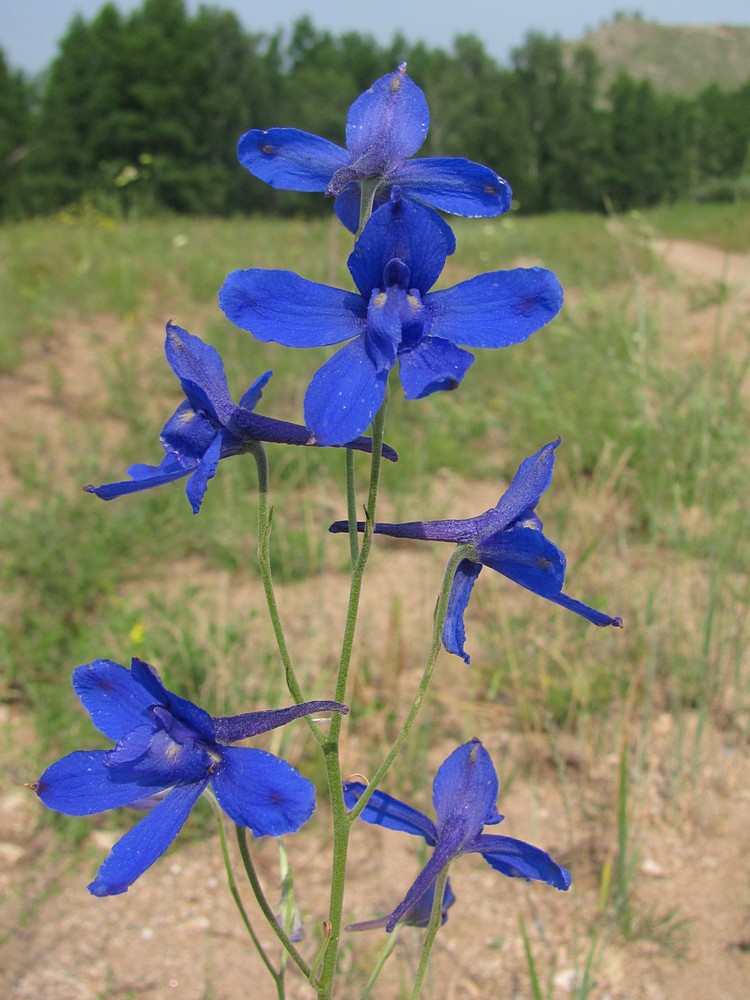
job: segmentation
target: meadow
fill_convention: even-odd
[[[480,271],[539,263],[556,271],[567,293],[562,316],[522,346],[480,354],[459,391],[408,403],[394,390],[385,434],[401,461],[385,469],[380,514],[386,520],[471,516],[495,504],[522,458],[561,434],[554,484],[539,505],[546,532],[569,557],[566,592],[625,620],[623,633],[596,629],[487,571],[477,586],[467,618],[471,667],[443,653],[432,694],[388,790],[429,796],[424,777],[454,743],[480,733],[498,763],[509,834],[539,841],[572,870],[578,894],[567,900],[495,883],[469,871],[436,954],[434,1000],[455,996],[740,997],[748,960],[750,881],[736,868],[747,849],[749,699],[750,469],[747,462],[750,278],[735,273],[750,242],[750,203],[721,206],[678,205],[619,218],[577,214],[455,223],[458,247],[439,284],[449,286]],[[12,956],[17,935],[49,967],[52,929],[95,918],[83,888],[108,835],[129,822],[122,814],[81,821],[49,815],[21,788],[62,752],[100,745],[68,683],[72,667],[99,657],[148,659],[171,686],[217,714],[280,703],[278,659],[255,568],[255,465],[243,457],[222,463],[198,518],[192,515],[181,484],[103,504],[80,487],[123,479],[127,465],[160,461],[159,431],[181,396],[163,355],[164,323],[170,318],[218,347],[236,400],[261,371],[275,370],[258,412],[300,422],[305,387],[325,354],[258,344],[224,320],[214,298],[226,273],[241,266],[283,267],[346,288],[347,233],[328,220],[117,218],[85,208],[0,229],[0,434],[0,567],[5,595],[0,620],[4,829],[3,882],[11,902],[0,926],[10,995],[63,996]],[[326,526],[346,513],[342,451],[269,447],[274,507],[273,559],[281,606],[308,697],[326,697],[347,585],[348,548]],[[449,548],[381,540],[368,574],[345,755],[353,771],[367,773],[379,760],[371,745],[398,730],[429,645],[432,608]],[[73,948],[60,963],[64,973],[99,997],[121,995],[129,981],[116,954],[106,952],[104,986],[81,978],[86,956]],[[691,240],[720,264],[688,275],[668,266],[664,244]],[[125,897],[103,902],[135,924],[136,891],[168,896],[168,860]],[[303,728],[289,727],[266,744],[321,773]],[[203,964],[191,997],[239,998],[217,965]],[[384,861],[376,832],[368,829],[360,859],[363,880],[385,864],[400,882],[404,857]],[[169,857],[199,858],[213,836],[208,809]],[[367,896],[347,900],[357,921],[389,908],[387,879]],[[414,954],[405,941],[389,985],[395,998]],[[326,876],[308,856],[297,882]],[[348,954],[350,984],[362,984],[355,946]],[[508,976],[508,993],[487,992],[499,968]],[[231,969],[253,962],[237,939]],[[476,920],[491,953],[474,954]],[[372,954],[379,942],[358,940]],[[356,460],[364,484],[366,458]]]

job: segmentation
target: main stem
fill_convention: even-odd
[[[342,792],[342,778],[339,752],[341,718],[336,716],[331,720],[328,737],[322,742],[333,824],[333,852],[328,920],[331,928],[330,942],[324,958],[318,986],[318,1000],[331,1000],[336,970],[341,932],[346,865],[350,824]],[[364,572],[371,548],[379,485],[387,399],[387,395],[374,420],[372,431],[372,459],[365,529],[359,553],[352,571],[348,606],[334,698],[339,701],[345,701],[358,615]]]

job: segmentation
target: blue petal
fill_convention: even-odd
[[[126,734],[113,750],[107,753],[107,765],[121,771],[124,779],[127,774],[135,779],[165,788],[181,782],[192,781],[207,777],[213,762],[206,749],[193,739],[177,742],[165,731],[157,731],[152,723],[150,727],[139,727]]]
[[[106,764],[106,751],[75,751],[50,766],[33,786],[45,806],[68,815],[89,815],[124,806],[162,791],[165,787],[162,782],[152,783],[134,781],[132,775],[124,775]]]
[[[445,238],[446,225],[435,212],[396,196],[370,217],[348,260],[348,266],[355,283],[363,296],[369,296],[374,288],[383,288],[384,273],[389,262],[395,258],[403,262],[410,271],[409,289],[416,289],[423,295],[429,290],[442,272],[447,257],[452,251],[451,243]]]
[[[561,890],[567,890],[571,883],[570,873],[563,867],[554,862],[547,853],[536,847],[516,839],[497,835],[481,835],[464,851],[481,853],[487,863],[506,876],[542,881]]]
[[[173,482],[188,475],[192,471],[190,467],[184,467],[174,456],[168,455],[158,467],[139,465],[133,466],[127,471],[136,477],[131,480],[94,486],[90,484],[84,487],[85,491],[93,494],[103,500],[108,501],[121,496],[143,491]]]
[[[494,823],[497,814],[496,805],[499,787],[496,771],[489,755],[479,740],[473,739],[454,750],[440,767],[435,777],[433,785],[433,802],[436,812],[438,833],[441,840],[450,832],[462,849],[464,844],[480,834],[489,816]]]
[[[101,867],[96,878],[87,888],[95,897],[121,894],[165,852],[177,835],[206,785],[206,780],[176,787],[143,819],[131,830],[117,842]]]
[[[192,469],[193,462],[184,462],[174,453],[168,452],[158,466],[141,463],[136,463],[127,469],[128,475],[137,480],[146,480],[164,475],[180,474],[187,475]],[[185,400],[184,405],[190,408],[190,404]]]
[[[537,529],[515,526],[481,539],[476,548],[482,563],[499,572],[520,585],[545,598],[555,598],[561,591],[565,575],[565,555]]]
[[[413,912],[424,895],[433,886],[438,875],[453,859],[459,851],[451,839],[439,842],[430,858],[415,880],[402,901],[390,914],[386,923],[386,930],[390,933],[400,921],[404,919],[409,912]]]
[[[299,718],[323,712],[337,712],[341,714],[347,714],[349,710],[347,706],[333,701],[312,701],[295,705],[287,708],[257,711],[234,716],[213,718],[216,741],[229,744],[273,730]]]
[[[273,128],[266,131],[255,129],[249,131],[240,138],[238,145],[238,161],[255,176],[277,189],[311,192],[324,192],[335,171],[349,163],[349,156],[346,150],[319,136],[291,128]]]
[[[549,322],[560,310],[563,300],[562,288],[552,272],[541,268],[520,269],[492,272],[476,276],[449,289],[430,293],[425,301],[432,318],[431,333],[461,345],[482,348],[497,348],[519,343]]]
[[[389,829],[422,837],[428,845],[433,846],[437,843],[437,830],[434,823],[429,818],[419,811],[377,789],[372,795],[360,815],[361,820],[374,825],[379,825]],[[359,800],[366,786],[359,782],[346,782],[343,786],[344,800],[349,809],[353,808]]]
[[[405,925],[425,928],[429,924],[435,893],[435,888],[434,884],[425,892],[411,909],[403,916],[402,921]],[[388,916],[348,925],[345,929],[349,932],[363,931],[385,927],[388,922]],[[448,909],[455,903],[456,898],[451,886],[450,879],[446,879],[442,907],[441,925],[446,923],[448,916]]]
[[[407,399],[418,399],[423,398],[437,391],[449,391],[457,388],[475,359],[470,353],[445,340],[432,336],[426,336],[415,347],[403,349],[399,352],[399,375]]]
[[[464,649],[465,639],[464,615],[474,583],[482,568],[481,564],[465,558],[459,563],[452,583],[446,616],[442,633],[442,642],[447,651],[463,658],[466,663],[470,664],[470,658]]]
[[[393,163],[413,155],[423,145],[429,126],[429,110],[423,92],[406,74],[403,63],[396,71],[379,79],[351,105],[347,118],[346,142],[352,161],[365,157],[373,159],[370,174],[380,173]]]
[[[402,336],[401,298],[405,295],[400,289],[396,288],[386,292],[373,293],[368,309],[367,328],[367,353],[378,372],[388,372],[394,366]]]
[[[377,372],[367,352],[363,338],[359,337],[343,347],[316,372],[306,393],[304,406],[305,422],[314,435],[317,443],[323,445],[343,445],[355,439],[367,428],[383,401],[389,371]]]
[[[431,916],[435,893],[435,887],[433,882],[433,886],[424,893],[413,907],[404,915],[403,920],[407,925],[424,928],[428,926]],[[449,879],[445,883],[442,905],[441,927],[447,921],[448,915],[447,911],[453,904],[456,898]]]
[[[212,777],[212,788],[221,807],[235,823],[250,829],[254,836],[279,836],[297,831],[311,816],[315,807],[315,792],[313,784],[303,777],[288,763],[264,751],[247,748],[222,747],[222,760]]]
[[[287,346],[300,347],[326,346],[353,338],[364,331],[368,302],[359,295],[306,280],[290,271],[278,270],[250,269],[234,271],[228,275],[219,293],[219,303],[227,318],[241,328],[250,331],[255,338],[264,342],[273,341]]]
[[[208,419],[203,411],[197,413],[190,401],[184,400],[164,426],[160,438],[163,448],[187,470],[197,465],[218,434],[217,424]],[[128,474],[135,475],[131,467]],[[163,459],[162,468],[166,465]]]
[[[551,483],[554,468],[555,452],[561,441],[559,437],[557,440],[546,445],[533,455],[526,458],[519,467],[510,485],[496,506],[492,522],[494,530],[508,526],[527,511],[533,511],[542,495]]]
[[[112,661],[102,659],[76,668],[72,676],[73,687],[97,729],[114,741],[121,739],[125,734],[136,727],[152,723],[147,711],[154,702],[153,697],[133,677],[130,670]]]
[[[403,163],[390,174],[391,183],[402,185],[405,195],[419,199],[443,211],[463,217],[493,217],[508,211],[511,206],[512,195],[510,187],[506,181],[489,168],[463,158],[418,158]]]
[[[255,380],[243,395],[239,403],[239,407],[249,411],[253,411],[262,397],[262,390],[273,375],[273,371],[267,371]]]
[[[165,351],[168,362],[179,379],[185,395],[195,410],[204,410],[221,425],[228,420],[234,408],[228,389],[223,363],[217,351],[198,337],[169,322],[167,326]]]
[[[561,593],[549,597],[548,599],[562,606],[586,619],[590,622],[599,627],[611,626],[622,628],[623,625],[621,617],[611,617]]]
[[[215,741],[213,722],[210,715],[204,710],[190,701],[180,697],[167,689],[155,669],[145,661],[135,657],[131,660],[131,673],[138,684],[142,685],[152,698],[152,704],[159,705],[169,710],[172,715],[184,723],[203,740],[210,743]]]
[[[347,185],[335,198],[334,207],[335,214],[346,228],[352,233],[356,233],[359,229],[361,205],[361,190],[358,183],[353,182]]]
[[[218,433],[188,481],[186,488],[186,493],[194,514],[199,512],[210,479],[214,477],[221,455],[223,439],[221,434]]]
[[[360,221],[361,199],[361,190],[358,183],[351,183],[335,198],[334,209],[337,217],[350,232],[357,233]],[[432,213],[433,223],[441,234],[441,238],[448,255],[453,254],[456,248],[455,236],[451,228],[438,213],[425,204],[420,204],[422,211]],[[386,184],[376,192],[373,203],[373,213],[388,203],[392,192],[392,185]],[[402,198],[408,196],[408,191],[401,191]]]

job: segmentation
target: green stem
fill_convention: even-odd
[[[247,830],[240,825],[236,825],[236,837],[240,853],[248,880],[259,906],[270,926],[288,953],[295,962],[305,977],[309,981],[311,977],[311,970],[282,926],[268,902],[255,870],[247,842]]]
[[[347,855],[350,824],[343,797],[339,745],[342,720],[336,716],[331,721],[327,739],[322,743],[333,825],[333,851],[328,919],[331,930],[331,941],[324,958],[319,983],[319,1000],[330,1000],[336,971],[341,931]],[[345,701],[361,595],[363,576],[371,548],[378,494],[388,393],[373,422],[371,468],[365,529],[358,557],[352,571],[349,598],[334,698],[339,701]]]
[[[353,573],[359,554],[359,541],[356,527],[357,517],[357,507],[355,481],[354,453],[352,449],[346,449],[346,477],[347,499],[347,510],[349,529],[349,539],[351,568]]]
[[[387,395],[374,420],[372,433],[373,449],[365,528],[358,558],[352,571],[350,591],[334,699],[342,702],[346,695],[349,671],[357,623],[363,578],[371,547],[378,495],[385,419],[388,399]],[[337,726],[331,725],[329,740],[339,735],[342,719],[338,718]]]
[[[229,853],[222,811],[212,794],[206,794],[216,817],[222,854],[226,872],[229,889],[239,912],[243,923],[261,959],[276,983],[278,997],[282,1000],[284,995],[282,978],[271,962],[253,928],[241,898],[234,874]]]
[[[399,934],[403,924],[397,924],[392,933],[388,934],[386,942],[377,959],[367,983],[361,995],[360,1000],[367,1000],[371,995],[372,990],[386,962],[394,949],[398,939]]]
[[[448,866],[446,866],[437,877],[435,884],[435,894],[430,919],[424,941],[420,961],[411,996],[411,1000],[419,1000],[427,970],[433,945],[439,929],[442,923],[442,907],[445,887],[448,875]]]
[[[288,647],[276,599],[271,567],[270,544],[273,511],[269,504],[269,471],[266,453],[261,443],[257,441],[250,450],[256,462],[258,478],[258,563],[268,609],[278,649],[284,668],[287,687],[296,704],[300,704],[306,700],[299,684]],[[320,729],[310,717],[305,717],[306,724],[322,747],[326,738]]]
[[[447,563],[434,615],[432,643],[419,686],[406,719],[390,751],[368,784],[362,795],[349,814],[350,824],[357,818],[387,773],[407,739],[426,695],[441,647],[442,639],[442,632],[445,621],[452,583],[457,568],[461,561],[473,554],[473,548],[468,545],[458,545]]]

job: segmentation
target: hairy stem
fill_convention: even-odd
[[[333,852],[328,920],[331,931],[331,941],[324,958],[319,985],[319,1000],[330,1000],[335,977],[341,931],[346,865],[350,824],[342,792],[342,779],[339,749],[341,718],[332,718],[328,738],[322,743],[333,822]],[[364,573],[371,548],[379,485],[386,410],[388,399],[387,395],[375,418],[372,430],[373,445],[365,530],[357,559],[352,570],[348,605],[334,698],[340,701],[345,700],[350,669]]]
[[[354,452],[350,449],[346,449],[346,477],[347,499],[347,511],[349,530],[349,538],[351,569],[353,573],[359,554],[359,542],[357,528],[357,507],[354,468]]]

